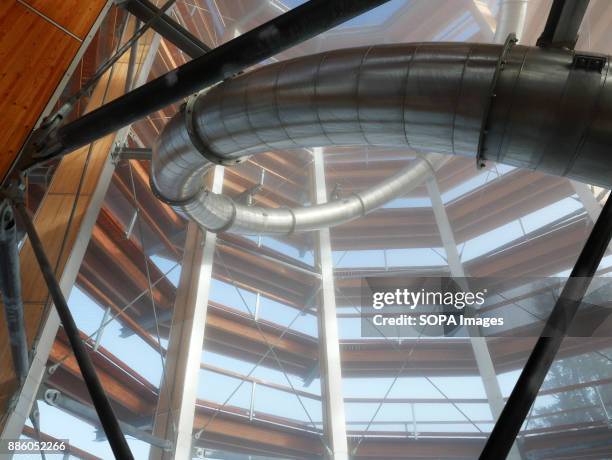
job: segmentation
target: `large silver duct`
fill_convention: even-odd
[[[225,96],[217,92],[226,85],[220,85],[209,92],[192,99],[180,114],[167,125],[154,150],[152,184],[160,196],[210,230],[252,234],[282,234],[337,225],[365,214],[417,186],[446,160],[443,156],[431,154],[418,159],[397,174],[369,190],[321,205],[289,209],[285,208],[271,209],[237,203],[227,197],[201,190],[203,173],[215,162],[220,163],[236,162],[247,157],[257,149],[257,153],[271,149],[315,147],[330,145],[381,145],[380,141],[369,141],[365,132],[355,141],[350,140],[361,130],[358,112],[353,113],[352,132],[346,132],[341,141],[332,142],[324,133],[325,126],[308,126],[319,117],[312,107],[309,113],[301,108],[294,114],[309,119],[299,127],[288,117],[286,125],[280,119],[263,121],[270,124],[270,131],[278,130],[282,134],[275,139],[267,139],[255,131],[254,117],[281,114],[276,107],[268,107],[266,115],[262,112],[255,114],[250,109],[237,121],[229,112],[235,114],[246,109],[248,104],[222,107]],[[266,72],[254,82],[247,82],[248,89],[270,101],[280,101],[282,85],[276,81],[277,74]],[[224,130],[224,124],[233,124],[238,132],[217,139],[226,147],[211,146],[207,138],[201,136],[199,125],[216,119],[217,123],[222,109],[227,118],[217,125]],[[205,107],[211,107],[208,97],[220,96],[213,104],[218,114],[210,113],[211,118],[201,119]],[[315,89],[312,71],[306,71],[300,78],[302,87],[310,86]],[[354,98],[355,93],[347,79],[344,97]],[[235,136],[251,137],[251,144],[236,144]],[[354,66],[363,58],[352,52]],[[241,86],[236,94],[241,100],[246,87]],[[294,95],[286,94],[286,98],[301,102]],[[303,134],[290,132],[292,129],[305,130]],[[300,66],[307,64],[302,72],[312,65],[296,61]],[[330,78],[337,80],[339,75],[335,72]],[[288,75],[293,74],[293,69],[287,69]],[[238,123],[245,123],[239,128]]]
[[[230,209],[231,219],[226,218],[220,221],[216,218],[217,226],[213,228],[211,222],[207,220],[207,228],[214,231],[224,229],[242,233],[284,233],[288,231],[311,229],[334,225],[353,219],[383,204],[398,195],[406,193],[421,184],[430,172],[430,168],[437,169],[446,159],[429,155],[418,159],[389,180],[365,192],[365,200],[360,194],[324,207],[316,206],[305,209],[289,210],[285,209],[275,210],[247,207],[217,195],[207,195],[202,211],[211,221],[214,213],[207,212],[212,209]],[[528,0],[501,0],[494,42],[501,44],[509,33],[522,34],[524,26]],[[176,204],[186,203],[185,199],[177,200]],[[201,146],[196,135],[194,144]],[[366,207],[364,203],[369,203],[373,207]],[[367,199],[375,195],[375,200]],[[189,115],[193,113],[190,106]],[[203,219],[197,219],[201,224]],[[195,211],[198,215],[203,213]]]
[[[168,200],[163,194],[159,193],[160,198],[173,202],[178,209],[193,217],[208,229],[214,231],[226,230],[238,233],[287,233],[292,231],[307,230],[337,225],[360,216],[391,200],[398,195],[405,194],[422,183],[432,170],[438,169],[447,159],[430,154],[416,160],[387,181],[367,191],[330,204],[294,209],[267,209],[242,205],[226,197],[208,193],[202,195],[200,200],[187,204],[193,196],[176,189],[178,200]],[[522,34],[524,26],[528,0],[501,0],[494,42],[502,43],[509,33]],[[194,134],[193,123],[188,124],[188,134],[192,141],[200,150],[204,148],[200,138]],[[198,172],[184,182],[198,181],[198,174],[209,167],[207,165],[201,166],[199,157],[194,164]],[[188,118],[193,117],[193,102],[187,110]]]
[[[448,43],[431,43],[388,45],[333,51],[273,64],[231,79],[192,99],[166,126],[153,151],[152,184],[158,195],[211,231],[230,231],[240,233],[286,233],[338,224],[359,216],[421,182],[427,169],[439,166],[441,159],[429,156],[371,191],[312,208],[272,209],[237,204],[226,196],[214,194],[202,189],[202,174],[214,163],[232,164],[258,153],[271,150],[346,145],[388,146],[410,150],[476,157],[479,164],[489,159],[515,166],[542,171],[610,187],[612,163],[606,151],[612,140],[612,98],[606,58],[557,49],[544,49],[520,46],[510,41],[503,45]]]

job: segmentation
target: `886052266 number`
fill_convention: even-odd
[[[22,454],[29,454],[42,452],[51,453],[64,453],[68,448],[69,442],[66,440],[41,441],[24,439],[6,439],[0,441],[0,454],[11,454],[15,455]]]

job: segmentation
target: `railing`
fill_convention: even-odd
[[[351,436],[397,436],[417,439],[421,437],[485,437],[494,424],[494,419],[434,420],[419,420],[416,415],[416,410],[421,404],[458,405],[483,405],[488,403],[487,398],[397,398],[345,397],[344,404],[402,404],[409,405],[408,420],[347,420],[347,427]],[[612,401],[605,401],[599,388],[612,384],[612,378],[598,380],[573,384],[541,391],[540,396],[553,395],[593,388],[599,396],[598,403],[534,414],[530,415],[520,435],[525,436],[560,431],[572,426],[612,426],[608,407],[612,405]],[[257,378],[207,364],[201,364],[201,369],[245,382],[250,386],[250,397],[246,408],[234,406],[222,405],[206,400],[199,400],[201,406],[246,418],[250,421],[264,422],[309,431],[321,431],[322,420],[314,420],[314,425],[298,419],[279,416],[255,410],[258,388],[264,387],[288,394],[296,395],[313,401],[322,402],[322,397],[315,393],[291,388],[287,386]],[[601,420],[578,422],[572,425],[554,424],[529,428],[529,424],[537,420],[543,420],[560,415],[590,412],[594,411],[603,416]],[[427,427],[436,426],[472,427],[472,430],[442,431],[438,430],[428,431]],[[385,430],[384,427],[402,427],[402,430]],[[367,429],[350,429],[359,426],[367,427]]]

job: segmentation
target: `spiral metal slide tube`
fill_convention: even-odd
[[[258,153],[278,149],[306,148],[343,145],[383,146],[472,157],[550,173],[609,187],[612,183],[612,162],[607,150],[612,140],[612,93],[606,57],[559,49],[543,49],[510,44],[418,43],[337,50],[273,64],[239,76],[198,95],[168,123],[153,149],[152,184],[160,196],[209,230],[242,233],[282,234],[338,224],[359,216],[418,185],[426,176],[415,171],[440,166],[441,160],[431,155],[372,190],[323,205],[296,209],[271,209],[237,204],[228,197],[210,193],[202,188],[202,174],[214,163],[233,164]]]
[[[217,231],[222,229],[246,233],[284,233],[291,231],[335,225],[353,219],[418,186],[430,173],[432,168],[437,169],[445,160],[430,154],[427,158],[420,158],[378,187],[365,192],[365,199],[360,194],[323,206],[315,206],[307,209],[289,210],[284,209],[276,210],[248,207],[236,203],[226,197],[208,194],[201,207],[194,201],[188,209],[177,205],[178,210],[186,212],[210,230]],[[523,31],[528,0],[502,0],[499,7],[500,11],[494,39],[496,43],[502,43],[510,31],[520,35]],[[198,172],[190,178],[184,177],[183,186],[192,180],[198,181],[198,174],[208,168],[209,164],[203,163],[196,153],[196,158],[188,159],[188,152],[183,152],[181,161],[193,162]],[[176,200],[170,200],[157,189],[160,198],[168,202],[187,205],[193,195],[178,192]],[[225,217],[217,219],[214,210],[225,212]],[[199,137],[195,137],[193,143],[204,149]],[[176,169],[170,168],[168,175],[181,174]],[[168,156],[162,160],[165,164],[162,169],[168,167]],[[155,177],[152,182],[155,188]],[[243,215],[247,219],[239,219]]]
[[[504,43],[509,34],[514,33],[520,40],[524,26],[527,12],[528,0],[501,0],[499,4],[499,11],[497,24],[494,36],[494,42],[499,44]]]
[[[444,159],[433,155],[426,156],[373,189],[322,205],[293,209],[282,208],[270,209],[236,203],[228,197],[202,190],[202,174],[215,162],[235,162],[257,153],[275,149],[308,148],[335,145],[391,146],[411,150],[473,154],[478,141],[485,103],[498,55],[498,47],[481,47],[482,52],[474,55],[471,45],[442,45],[416,44],[342,50],[296,59],[265,67],[226,82],[198,96],[167,124],[154,149],[152,167],[152,184],[160,196],[209,230],[253,234],[283,234],[339,224],[360,216],[419,185],[433,168],[439,167]]]
[[[195,99],[187,111],[188,127],[184,123],[185,111],[173,120],[165,130],[158,144],[153,165],[152,186],[162,200],[167,201],[211,231],[225,230],[238,233],[279,234],[332,226],[354,219],[415,188],[423,182],[433,170],[438,169],[447,159],[434,154],[418,158],[408,166],[386,181],[364,192],[322,205],[293,209],[270,209],[242,205],[225,196],[214,194],[201,190],[201,175],[212,165],[189,145],[195,145],[200,152],[208,152],[207,157],[221,163],[232,163],[223,156],[229,151],[213,153],[197,132],[197,122],[193,122],[195,104],[203,105]],[[279,90],[280,72],[285,70],[286,64],[282,64],[274,79],[264,83],[268,90],[268,104],[275,104],[277,128],[285,133],[290,147],[299,147],[304,140],[310,146],[327,145],[326,140],[333,142],[321,124],[314,139],[299,135],[299,125],[294,126],[298,133],[292,136],[282,122],[277,94],[269,92]],[[502,0],[495,36],[495,43],[503,42],[510,31],[521,35],[524,26],[527,4],[527,0]],[[409,82],[409,69],[397,67],[416,58],[416,48],[412,55],[405,55],[395,63],[395,88],[396,103],[402,100],[402,108],[386,115],[392,119],[379,120],[381,124],[394,122],[397,139],[397,131],[404,122],[404,104],[406,95],[402,94],[401,86]],[[351,109],[352,123],[358,127],[357,142],[346,135],[339,143],[379,145],[381,132],[372,143],[364,133],[360,133],[362,124],[361,117],[363,102],[353,101]],[[344,91],[355,89],[354,94],[358,96],[362,90],[361,79],[364,61],[371,63],[368,49],[366,55],[353,59],[351,68],[344,69],[354,77]],[[381,58],[370,66],[369,79],[374,86],[377,82],[376,74],[384,70]],[[319,94],[318,76],[324,56],[316,67],[315,86],[308,87],[308,94]],[[246,115],[246,124],[238,132],[248,130],[251,125],[250,115]],[[383,104],[393,105],[389,94]],[[408,131],[404,129],[404,136],[409,147]],[[313,107],[309,116],[305,114],[308,120],[313,121]],[[285,85],[291,85],[291,77],[287,75]],[[267,148],[267,139],[257,137]],[[315,121],[321,118],[316,108]],[[342,111],[342,105],[347,105],[346,101],[338,106],[338,110]],[[369,115],[376,116],[375,108]],[[370,97],[378,97],[374,92]],[[292,92],[286,91],[288,97]],[[228,133],[231,140],[233,135]]]

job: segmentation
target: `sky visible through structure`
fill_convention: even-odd
[[[522,225],[512,222],[467,242],[463,251],[463,262],[508,242],[521,238],[524,230],[530,232],[583,207],[574,197],[569,197],[522,218]],[[136,334],[122,338],[122,325],[116,320],[107,325],[102,336],[101,345],[154,385],[159,385],[162,369],[159,354]],[[68,436],[76,446],[107,459],[111,449],[96,428],[42,402],[40,406],[42,430],[61,439]],[[259,386],[256,401],[256,411],[299,420],[308,424],[309,420],[295,395]],[[103,309],[75,286],[70,296],[69,303],[80,330],[91,335],[99,328],[103,315]],[[387,264],[392,267],[427,266],[444,265],[443,248],[437,248],[437,252],[423,248],[387,250]],[[431,378],[448,398],[484,398],[485,394],[479,376]],[[255,294],[214,279],[210,298],[245,313],[253,312],[255,307]],[[199,384],[199,397],[222,404],[240,381],[202,369]],[[449,404],[416,405],[416,420],[429,422],[439,420],[459,422],[453,428],[462,431],[469,431],[465,416]],[[372,379],[356,378],[344,378],[343,385],[345,397],[360,397],[381,398],[392,383],[393,378],[378,378],[373,386]],[[389,397],[433,398],[440,397],[440,393],[423,377],[401,377],[394,385]],[[334,251],[335,268],[381,267],[384,262],[382,250],[370,251]],[[260,318],[285,326],[295,318],[295,309],[263,297],[260,306]],[[387,422],[397,421],[397,427],[387,425],[385,429],[400,429],[411,419],[404,404],[383,404],[375,419]],[[250,373],[253,364],[205,351],[202,362],[243,374]],[[370,420],[376,406],[371,404],[346,404],[346,420]],[[491,414],[487,404],[467,404],[460,408],[471,420],[491,420]],[[481,185],[487,180],[485,172],[473,180],[462,184],[455,190],[448,191],[443,199],[450,201]],[[316,318],[312,315],[302,315],[292,324],[292,329],[316,337],[317,333]],[[162,272],[168,272],[168,279],[177,287],[181,267],[174,267],[174,262],[155,256],[151,258]],[[251,376],[287,386],[284,374],[260,365]],[[251,389],[248,381],[233,395],[228,404],[248,409]],[[340,337],[347,340],[360,338],[359,322],[342,320],[340,324]],[[498,375],[504,395],[509,395],[519,371]],[[321,407],[319,402],[302,398],[309,416],[317,422],[321,422]],[[321,394],[318,378],[305,387],[301,379],[291,377],[292,384],[301,390]],[[298,251],[290,252],[286,245],[271,238],[265,238],[262,243],[299,259]],[[148,444],[132,439],[130,443],[138,458],[144,458],[148,451]],[[453,425],[427,425],[428,430],[452,431]],[[414,206],[412,202],[399,200],[387,206]],[[313,258],[311,252],[303,255],[299,260],[312,264]],[[487,432],[492,424],[480,424],[480,429]],[[604,260],[604,266],[612,262],[609,257]]]

